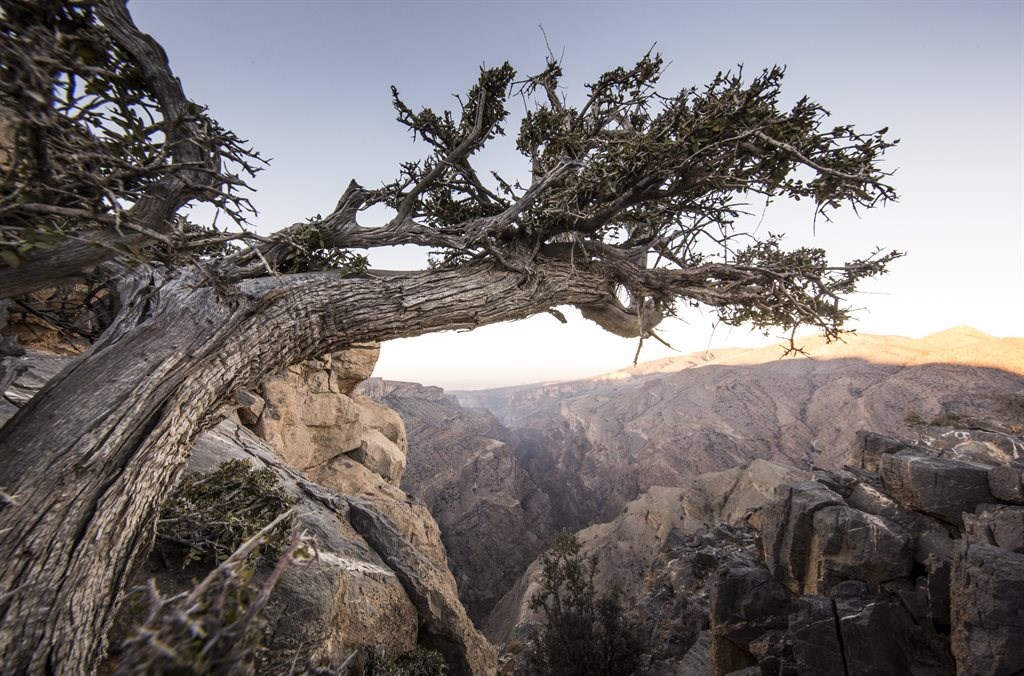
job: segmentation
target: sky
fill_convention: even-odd
[[[901,143],[886,156],[900,201],[868,212],[836,211],[832,223],[814,222],[811,205],[778,203],[764,213],[761,229],[787,235],[787,245],[824,247],[836,263],[862,256],[878,246],[908,252],[885,276],[866,283],[852,301],[859,310],[851,327],[861,332],[919,337],[954,326],[969,325],[998,337],[1024,335],[1024,2],[670,2],[386,2],[274,0],[131,0],[129,7],[138,25],[162,43],[188,95],[273,161],[253,182],[257,229],[264,234],[331,209],[351,178],[371,188],[396,177],[399,163],[420,157],[422,150],[394,120],[389,86],[396,85],[409,106],[449,107],[472,84],[480,66],[509,62],[523,75],[542,71],[548,45],[561,58],[570,100],[605,70],[634,63],[652,46],[671,64],[662,81],[665,93],[708,83],[718,71],[743,66],[746,74],[780,63],[787,67],[783,104],[808,95],[833,112],[832,120],[870,131],[887,125]],[[460,333],[448,332],[384,343],[375,375],[454,388],[486,387],[591,376],[630,365],[637,342],[611,336],[572,311],[565,326],[549,315]],[[762,345],[778,336],[714,325],[711,313],[688,309],[661,325],[658,333],[682,353],[716,347]],[[525,165],[508,140],[482,156],[476,165],[525,178]],[[391,269],[416,269],[426,260],[422,251],[370,252],[370,265]],[[654,341],[646,342],[641,361],[675,354]],[[382,215],[368,212],[360,221],[371,226]]]

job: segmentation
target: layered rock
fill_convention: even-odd
[[[943,451],[889,439],[875,458],[858,443],[845,470],[817,473],[815,481],[799,483],[749,518],[762,540],[763,561],[748,557],[737,584],[784,591],[788,605],[781,598],[761,607],[760,625],[753,633],[745,623],[752,601],[721,585],[712,592],[713,674],[755,665],[764,673],[827,674],[893,673],[926,674],[1014,674],[1024,667],[1024,626],[1019,615],[1024,559],[1021,537],[1024,516],[1018,506],[998,502],[986,489],[989,473],[999,474],[1004,466],[990,466],[939,457]],[[719,560],[719,576],[734,576],[735,562]],[[1019,435],[1002,440],[1011,445],[1021,442]]]
[[[239,419],[250,418],[257,434],[280,451],[290,465],[306,473],[315,480],[324,483],[337,473],[336,463],[344,456],[349,456],[395,486],[399,485],[405,466],[408,447],[403,422],[395,412],[353,393],[355,386],[371,374],[379,349],[376,345],[365,345],[346,352],[296,364],[262,384],[259,395],[247,394],[255,403],[240,406]]]
[[[845,468],[810,473],[763,462],[750,463],[738,481],[720,473],[702,476],[680,489],[655,488],[631,504],[615,521],[579,532],[585,551],[597,553],[602,563],[598,589],[621,585],[633,601],[629,609],[650,638],[644,674],[890,674],[1015,674],[1024,668],[1024,627],[1019,609],[1024,605],[1024,508],[995,494],[1016,495],[987,487],[1012,482],[1021,458],[1008,460],[1000,449],[1024,448],[1022,434],[959,429],[947,437],[957,442],[924,444],[866,434],[856,438]],[[527,636],[523,629],[533,619],[524,603],[534,591],[539,570],[535,563],[496,609],[485,628],[491,639],[504,645],[506,663],[515,661],[510,649]],[[974,443],[990,450],[972,449],[969,460],[954,447]],[[731,525],[715,525],[718,519],[732,519]],[[771,489],[748,491],[755,485]]]

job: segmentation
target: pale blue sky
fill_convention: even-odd
[[[410,105],[444,106],[471,84],[479,65],[509,61],[523,74],[542,69],[546,50],[538,25],[542,24],[556,53],[562,54],[569,96],[606,69],[636,61],[653,43],[671,65],[664,81],[666,91],[705,83],[718,71],[743,63],[748,73],[779,62],[788,66],[785,90],[792,101],[806,93],[833,111],[833,120],[870,129],[887,126],[903,141],[888,160],[902,201],[859,217],[842,211],[815,232],[807,205],[779,205],[768,211],[763,228],[788,233],[791,244],[824,246],[840,261],[866,253],[877,245],[909,251],[888,276],[870,284],[855,303],[866,308],[855,327],[864,332],[919,336],[963,323],[997,335],[1024,335],[1024,3],[1015,2],[357,2],[133,0],[128,4],[139,25],[162,42],[188,94],[274,161],[255,182],[259,230],[266,232],[330,209],[351,177],[370,187],[394,177],[398,161],[418,158],[418,150],[394,120],[388,86],[396,84]],[[386,344],[377,373],[386,377],[453,386],[475,386],[595,374],[622,367],[630,362],[636,344],[611,337],[578,317],[567,327],[545,317],[464,334],[444,334]],[[664,326],[664,335],[683,352],[701,349],[709,343],[756,344],[766,339],[740,330],[711,332],[709,318],[691,312]],[[507,142],[484,157],[511,174],[522,166]],[[400,254],[370,259],[382,267],[411,266],[413,258]],[[653,346],[642,357],[655,358],[667,353]]]

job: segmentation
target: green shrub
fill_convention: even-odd
[[[225,560],[244,542],[291,507],[295,500],[280,487],[277,474],[271,469],[256,469],[246,460],[229,460],[210,472],[186,474],[162,510],[157,526],[157,543],[182,555],[183,567],[195,561],[215,565]],[[275,562],[287,545],[290,519],[279,524],[266,538],[260,556],[266,564]]]
[[[162,596],[153,581],[149,583],[143,603],[147,608],[144,619],[124,643],[113,676],[129,676],[135,674],[168,674],[197,675],[203,674],[246,675],[255,673],[255,665],[261,651],[265,622],[260,614],[287,565],[300,564],[313,558],[310,546],[296,526],[292,528],[289,543],[271,572],[257,582],[255,575],[258,551],[277,528],[292,518],[288,510],[252,536],[215,568],[191,590],[169,597]]]
[[[593,585],[598,565],[597,556],[584,558],[578,539],[572,533],[562,532],[557,537],[553,546],[542,557],[543,568],[539,589],[530,600],[530,608],[541,613],[542,627],[534,629],[527,655],[528,673],[546,676],[627,676],[637,670],[643,646],[639,631],[625,616],[618,589],[598,596]]]

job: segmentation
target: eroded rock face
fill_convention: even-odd
[[[866,459],[855,464],[875,472],[880,454],[894,451],[876,444],[885,437],[898,449],[915,440],[940,452],[938,457],[969,462],[1003,463],[1024,453],[1001,428],[985,421],[999,406],[999,394],[1024,391],[1024,339],[996,339],[968,330],[954,330],[919,340],[860,335],[848,337],[843,344],[823,345],[811,340],[807,346],[814,359],[780,359],[781,349],[735,350],[673,358],[589,380],[456,393],[465,405],[488,407],[522,440],[515,450],[521,465],[550,498],[557,522],[575,529],[614,518],[625,504],[653,485],[680,485],[699,474],[724,470],[758,458],[801,467],[840,468],[853,447]],[[950,423],[969,419],[991,429],[950,430]],[[857,438],[865,429],[877,435]]]
[[[1005,465],[992,468],[989,473],[989,489],[995,497],[1006,502],[1018,504],[1024,504],[1024,459],[1018,458]]]
[[[377,346],[360,346],[354,350],[299,363],[264,383],[253,403],[241,402],[239,418],[243,423],[252,419],[251,426],[258,435],[282,453],[289,465],[309,474],[316,482],[330,483],[331,464],[343,456],[348,455],[396,487],[401,481],[408,449],[404,426],[398,414],[370,400],[352,393],[353,387],[372,371],[378,351]]]
[[[410,452],[401,487],[424,502],[437,520],[462,597],[471,617],[480,622],[542,549],[554,529],[549,500],[520,466],[512,450],[517,441],[489,412],[462,408],[454,397],[446,395],[440,388],[372,379],[361,385],[357,391],[400,413],[408,431]]]
[[[585,554],[597,554],[600,568],[595,583],[599,589],[620,588],[633,616],[651,639],[651,651],[645,658],[644,674],[704,673],[712,660],[711,636],[708,632],[709,602],[717,559],[726,555],[756,560],[756,539],[743,519],[750,510],[777,498],[785,483],[810,478],[810,473],[766,461],[754,461],[744,466],[697,477],[681,488],[653,487],[625,507],[619,516],[608,523],[592,526],[578,533]],[[541,567],[535,562],[495,607],[483,628],[494,643],[512,645],[525,639],[530,625],[538,619],[528,606],[529,600],[537,590]],[[514,657],[506,655],[508,669],[514,670]]]
[[[988,488],[989,467],[981,464],[920,455],[912,451],[902,451],[895,454],[884,454],[881,463],[881,477],[886,489],[893,498],[911,509],[934,516],[958,527],[963,527],[963,513],[973,511],[977,505],[995,500]]]
[[[1020,461],[999,464],[1002,454],[973,452],[971,461],[951,457],[949,447],[861,436],[849,457],[857,464],[839,470],[787,473],[777,465],[757,473],[771,486],[732,527],[713,524],[757,479],[735,480],[720,472],[696,478],[683,489],[657,489],[627,506],[625,513],[611,523],[579,532],[585,551],[595,551],[622,575],[634,613],[654,642],[646,658],[647,674],[677,674],[684,663],[704,664],[703,673],[724,674],[908,674],[919,676],[954,674],[1014,674],[1023,668],[1024,634],[1020,610],[1024,605],[1024,506],[998,500],[988,489],[988,477]],[[527,612],[509,612],[510,597],[528,598],[537,572],[535,564],[492,614],[487,630],[496,643],[522,638],[508,621],[530,622]],[[1002,432],[1001,448],[1017,448],[1022,437]],[[615,573],[599,582],[599,590],[619,581]],[[695,528],[687,520],[698,515],[707,521]],[[967,433],[953,436],[961,445],[972,436]],[[710,637],[710,646],[699,644],[700,636]]]

